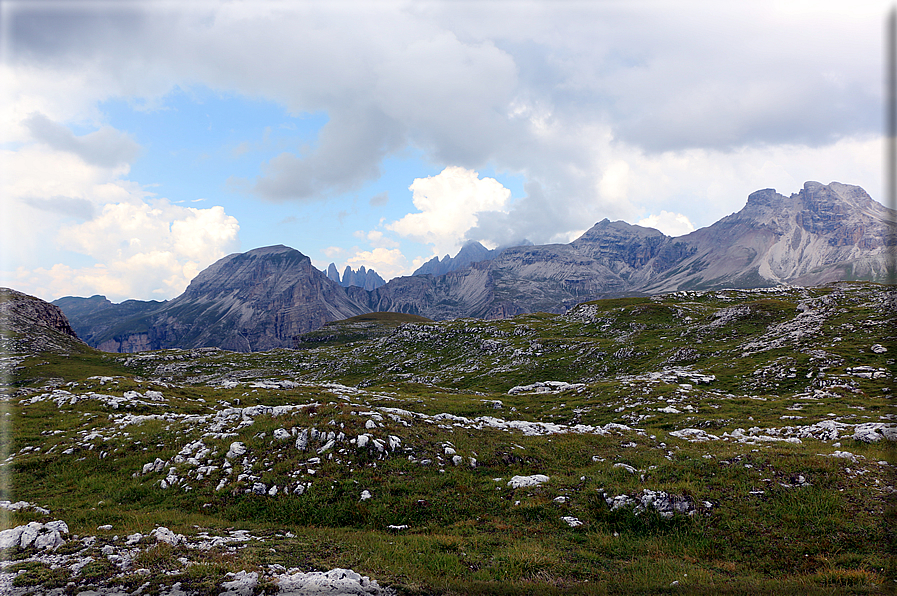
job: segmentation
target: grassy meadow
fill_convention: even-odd
[[[255,594],[278,592],[278,577],[288,570],[352,569],[399,594],[877,594],[895,591],[895,429],[894,417],[895,299],[893,287],[858,283],[816,288],[695,292],[584,303],[564,315],[528,314],[505,320],[405,321],[369,317],[330,325],[299,341],[302,349],[243,354],[210,349],[107,354],[73,344],[67,351],[9,354],[0,419],[0,499],[37,506],[3,511],[2,528],[64,519],[70,531],[54,554],[70,558],[56,564],[36,548],[7,548],[1,565],[17,589],[71,593],[98,588],[163,595],[176,583],[190,594],[216,594],[240,570],[259,574]],[[149,534],[161,525],[184,537],[178,545],[161,542]],[[243,538],[195,547],[214,536]],[[73,571],[70,560],[92,560]]]

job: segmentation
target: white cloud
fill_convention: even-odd
[[[322,249],[322,253],[326,256],[330,258],[336,258],[345,254],[345,250],[343,248],[334,246],[330,246]]]
[[[381,231],[373,230],[367,233],[366,237],[372,246],[386,248],[395,248],[399,246],[399,243],[393,239],[386,236]]]
[[[127,164],[108,168],[87,163],[71,152],[26,147],[17,151],[0,152],[0,160],[7,174],[2,181],[4,216],[2,283],[47,299],[68,295],[104,294],[111,299],[166,299],[178,295],[199,271],[221,257],[238,248],[238,223],[219,206],[207,209],[185,208],[155,198],[132,183],[115,178],[128,169]]]
[[[89,292],[105,294],[110,298],[135,297],[165,299],[179,295],[198,273],[213,262],[238,248],[239,224],[235,218],[227,215],[220,206],[203,209],[179,207],[162,200],[150,202],[106,204],[96,218],[81,224],[63,227],[59,233],[59,241],[64,248],[92,257],[99,263],[97,267],[80,269],[68,272],[85,287],[96,284]],[[54,288],[53,293],[57,295],[60,290]]]
[[[510,203],[511,192],[495,179],[489,178],[480,179],[477,172],[459,167],[449,166],[436,176],[415,179],[409,188],[413,194],[413,204],[421,212],[409,214],[385,227],[400,235],[433,246],[433,255],[453,254],[463,246],[465,232],[477,224],[477,214],[484,211],[506,212]]]
[[[355,255],[348,259],[346,264],[357,270],[360,266],[364,266],[368,269],[373,269],[382,277],[387,280],[397,276],[406,274],[407,268],[407,261],[404,255],[397,249],[375,248],[370,251],[357,251]]]
[[[638,226],[650,227],[659,230],[668,236],[674,237],[684,235],[694,231],[694,226],[685,215],[678,213],[673,213],[663,210],[657,215],[651,215],[636,222]]]
[[[37,112],[26,119],[23,145],[14,150],[0,151],[0,166],[5,174],[0,180],[0,194],[3,198],[3,233],[0,237],[3,261],[0,267],[0,283],[49,299],[71,294],[80,295],[104,294],[111,299],[168,299],[180,294],[194,276],[213,262],[238,248],[239,223],[219,206],[204,209],[179,207],[124,179],[139,148],[130,137],[109,127],[101,127],[96,132],[77,137],[66,127]]]

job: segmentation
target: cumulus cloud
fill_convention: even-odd
[[[500,212],[507,211],[512,193],[494,178],[480,178],[476,171],[450,165],[436,176],[415,179],[411,186],[413,204],[421,212],[408,214],[399,220],[387,225],[387,228],[403,236],[432,246],[435,255],[453,254],[464,245],[464,233],[476,224],[478,213],[485,211]]]
[[[372,246],[384,248],[395,248],[399,246],[399,243],[393,239],[386,236],[380,230],[374,230],[367,233],[366,237]]]
[[[118,297],[123,284],[131,291],[124,296],[168,298],[178,295],[201,270],[220,258],[237,249],[239,225],[235,218],[227,215],[220,206],[203,209],[180,207],[159,199],[153,203],[118,203],[105,205],[97,217],[82,224],[65,227],[59,232],[59,241],[64,248],[93,257],[99,264],[102,271],[114,273],[117,281],[113,284],[103,281],[103,287],[95,288],[95,292],[103,293],[108,292]],[[83,275],[96,280],[96,268],[72,272],[77,277]],[[100,280],[108,280],[110,276],[100,276]]]
[[[330,258],[336,258],[341,256],[345,253],[345,249],[335,246],[332,246],[321,249],[324,255]]]
[[[694,226],[691,222],[685,215],[677,213],[673,213],[663,210],[657,215],[651,215],[636,222],[637,225],[656,229],[662,232],[668,236],[675,237],[687,234],[695,230]]]
[[[90,164],[110,168],[133,161],[140,151],[140,146],[127,134],[107,126],[83,136],[76,136],[64,125],[54,122],[43,114],[34,112],[23,122],[36,141],[43,143],[56,150],[72,153]]]
[[[400,250],[379,247],[369,251],[358,251],[345,262],[354,269],[364,266],[368,269],[373,269],[382,277],[387,280],[397,276],[405,274],[407,267],[407,260]]]

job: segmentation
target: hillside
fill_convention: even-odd
[[[44,351],[75,352],[84,350],[87,346],[78,338],[61,309],[35,297],[7,288],[0,288],[0,353],[5,358],[14,358],[19,355]]]
[[[328,345],[339,345],[392,335],[398,326],[408,323],[430,323],[434,321],[421,316],[394,312],[376,312],[355,316],[344,320],[328,322],[322,328],[304,333],[295,337],[293,347],[299,349],[313,348]]]
[[[882,593],[896,579],[892,556],[895,522],[893,385],[897,296],[893,287],[864,283],[841,283],[824,287],[694,291],[588,302],[562,314],[525,314],[506,319],[402,323],[375,337],[308,349],[239,353],[210,348],[118,354],[38,352],[23,358],[4,391],[13,431],[0,433],[7,487],[0,487],[9,529],[1,532],[0,586],[34,586],[170,594],[303,594],[316,585],[353,594],[441,594]]]

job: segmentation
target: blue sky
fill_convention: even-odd
[[[426,161],[423,152],[410,146],[384,159],[380,166],[381,175],[358,186],[357,190],[310,199],[298,204],[291,201],[259,201],[246,187],[262,174],[263,166],[283,152],[301,154],[314,151],[321,128],[329,121],[326,112],[290,114],[284,106],[263,99],[213,91],[203,85],[185,89],[177,87],[149,107],[119,97],[98,105],[108,125],[128,133],[143,149],[131,165],[129,179],[150,181],[146,190],[183,206],[224,205],[227,213],[241,222],[240,250],[282,243],[305,252],[321,269],[334,260],[339,261],[369,243],[356,233],[371,231],[371,222],[394,222],[413,210],[409,186],[414,179],[437,176],[443,168]],[[516,197],[524,196],[523,176],[496,172],[488,166],[477,173],[497,180]],[[431,249],[395,236],[399,247],[408,260],[432,258]],[[76,134],[88,134],[89,129],[73,130]],[[373,229],[388,233],[379,223]]]
[[[887,3],[651,2],[339,2],[65,2],[34,0],[2,3],[0,158],[4,227],[0,284],[46,298],[103,293],[113,300],[173,298],[201,270],[228,253],[282,243],[309,255],[317,267],[373,267],[386,278],[407,274],[434,255],[454,254],[468,240],[494,247],[527,239],[537,243],[568,242],[605,217],[656,227],[669,235],[680,235],[740,209],[750,191],[772,187],[787,196],[808,180],[857,184],[882,201],[882,33]]]

